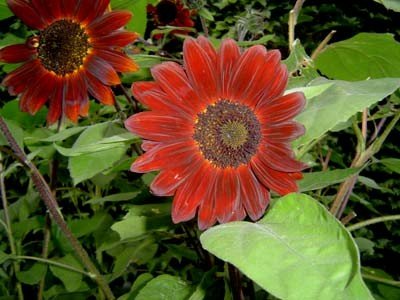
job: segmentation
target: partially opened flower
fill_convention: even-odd
[[[8,46],[0,49],[0,61],[11,63],[25,63],[3,79],[2,84],[8,87],[10,95],[17,95],[21,94],[20,103],[21,110],[34,114],[48,101],[49,107],[47,119],[49,123],[54,123],[64,114],[73,121],[77,121],[79,115],[83,116],[87,115],[89,106],[88,93],[103,103],[110,105],[114,103],[114,97],[110,86],[121,83],[117,72],[126,72],[135,71],[139,68],[131,59],[122,52],[122,48],[133,41],[138,35],[121,29],[131,19],[131,13],[124,11],[106,12],[110,0],[53,0],[49,1],[39,0],[7,0],[8,6],[27,26],[39,30],[39,35],[28,39],[26,43]]]
[[[281,195],[297,191],[296,179],[300,178],[304,164],[295,160],[289,143],[305,132],[303,126],[292,120],[304,107],[305,101],[303,94],[299,92],[283,95],[288,76],[285,66],[281,64],[279,50],[268,51],[262,46],[254,46],[241,53],[234,40],[224,40],[217,53],[206,38],[201,37],[196,40],[187,38],[183,47],[184,67],[169,61],[153,68],[151,72],[156,82],[138,82],[133,84],[132,91],[139,101],[152,110],[131,116],[126,122],[126,128],[144,139],[142,147],[146,152],[133,163],[131,170],[139,173],[161,170],[150,186],[154,195],[173,196],[172,218],[175,223],[191,219],[198,213],[199,229],[209,228],[217,221],[221,223],[244,219],[247,213],[252,220],[260,219],[269,203],[269,190],[274,191]]]

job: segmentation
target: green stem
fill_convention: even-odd
[[[94,279],[103,291],[107,299],[116,299],[106,281],[92,262],[88,254],[70,230],[61,213],[56,200],[51,191],[49,186],[35,165],[29,160],[12,135],[7,125],[0,115],[0,128],[12,149],[15,154],[23,164],[25,166],[31,171],[31,178],[35,185],[40,196],[44,202],[51,216],[60,229],[68,240],[75,251],[75,253],[90,273],[94,274]]]
[[[9,241],[11,253],[13,255],[17,255],[16,247],[11,225],[11,222],[8,207],[8,203],[6,195],[6,191],[4,177],[3,167],[2,160],[2,156],[0,152],[0,190],[3,208],[5,222],[2,222],[2,224],[6,229]],[[18,280],[16,287],[18,295],[18,299],[23,300],[24,298],[21,284]],[[16,261],[13,265],[15,274],[20,271],[20,267]]]
[[[357,153],[350,167],[361,167],[379,151],[383,144],[386,139],[400,118],[400,111],[397,111],[394,117],[391,121],[387,126],[384,131],[368,148],[363,151],[363,147],[362,143],[365,143],[364,139],[360,133],[361,132],[358,127],[354,128],[358,139]],[[340,187],[333,203],[330,210],[331,213],[339,218],[341,214],[344,210],[346,203],[351,192],[357,179],[357,175],[354,175],[343,182]]]
[[[397,287],[400,287],[400,281],[397,281],[384,278],[368,274],[363,273],[362,276],[364,278],[368,280],[370,280],[378,282],[389,285]]]
[[[78,273],[82,274],[91,278],[94,278],[95,276],[94,274],[86,272],[86,271],[76,268],[72,266],[61,263],[47,259],[38,257],[28,256],[13,256],[15,257],[10,257],[10,259],[19,260],[31,260],[36,261],[50,265],[53,265],[59,267]]]
[[[382,222],[398,220],[400,220],[400,215],[388,215],[390,216],[386,216],[378,217],[367,220],[348,226],[347,229],[348,231],[352,231],[357,230],[364,227],[374,224]]]

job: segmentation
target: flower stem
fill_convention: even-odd
[[[31,260],[36,261],[50,265],[54,265],[55,266],[78,273],[82,274],[91,278],[95,277],[94,276],[94,274],[89,273],[75,267],[68,265],[55,261],[43,258],[31,256],[16,256],[14,257],[10,257],[10,259],[19,260]]]
[[[68,240],[75,251],[75,253],[89,272],[93,274],[94,279],[102,290],[108,299],[115,299],[113,294],[105,279],[100,273],[90,259],[88,254],[68,227],[61,213],[56,200],[53,195],[47,183],[37,168],[27,157],[12,135],[7,125],[0,115],[0,128],[14,153],[19,159],[31,172],[31,177],[41,198],[44,202],[51,216],[60,229]]]
[[[352,231],[357,230],[364,227],[374,224],[382,222],[398,220],[400,220],[400,215],[391,215],[387,216],[384,216],[378,217],[363,221],[360,222],[349,226],[347,228],[348,231]]]
[[[295,27],[297,23],[297,19],[303,4],[306,1],[304,0],[297,0],[293,8],[289,13],[289,18],[288,25],[289,31],[288,29],[289,45],[289,50],[292,51],[293,49],[293,45],[295,38]]]
[[[11,222],[8,208],[8,204],[6,194],[6,190],[4,178],[3,166],[2,161],[2,156],[0,152],[0,190],[3,208],[4,218],[5,222],[3,225],[7,233],[10,246],[11,254],[13,255],[17,255],[16,247],[11,225]],[[18,296],[18,300],[23,300],[24,298],[22,287],[21,283],[18,281],[16,285]],[[20,271],[20,267],[17,262],[13,262],[13,266],[15,274]]]
[[[399,120],[400,118],[400,112],[399,110],[380,136],[374,140],[374,142],[365,150],[365,144],[366,142],[361,130],[356,126],[354,126],[356,134],[358,139],[357,152],[350,167],[360,168],[374,155],[378,152],[391,131]],[[343,212],[346,206],[351,193],[357,180],[357,174],[349,178],[342,183],[339,188],[338,192],[332,205],[330,209],[330,212],[339,218]]]
[[[245,300],[244,295],[242,290],[242,286],[240,273],[238,269],[234,266],[229,263],[228,262],[228,267],[229,275],[232,291],[233,296],[233,300]]]

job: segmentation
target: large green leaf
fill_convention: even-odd
[[[374,1],[379,3],[383,5],[388,9],[390,9],[397,12],[400,12],[400,1],[398,0],[374,0]]]
[[[231,263],[262,287],[275,296],[284,299],[322,299],[326,300],[341,299],[363,300],[372,299],[360,278],[360,266],[358,250],[353,240],[341,223],[337,220],[321,205],[317,201],[306,195],[298,194],[290,194],[278,200],[263,219],[259,223],[239,222],[233,222],[214,227],[203,233],[200,238],[204,248],[223,260]],[[352,298],[346,295],[362,294],[363,298]]]
[[[307,173],[303,173],[303,179],[298,182],[299,186],[299,190],[302,192],[319,189],[329,186],[333,184],[339,183],[343,181],[350,176],[358,173],[360,169],[358,168],[351,168],[347,169],[343,169],[323,171],[317,172]]]
[[[68,166],[75,185],[76,184],[110,168],[123,157],[131,142],[136,138],[124,129],[112,122],[104,122],[88,127],[79,137],[71,148],[66,148],[56,145],[54,145],[58,152],[65,156],[70,156]]]
[[[368,107],[378,102],[394,92],[400,85],[400,78],[384,78],[355,82],[319,80],[318,82],[314,82],[313,85],[333,83],[328,89],[314,97],[308,99],[306,108],[296,119],[306,127],[306,133],[301,137],[295,141],[295,145],[299,145],[306,144],[315,139],[320,137],[325,133],[333,128],[340,123],[347,121],[350,117]],[[312,87],[307,87],[299,90],[306,90]]]
[[[161,299],[166,300],[184,300],[188,299],[192,291],[192,287],[187,283],[178,277],[173,276],[166,274],[158,276],[147,283],[139,292],[135,299],[138,300],[157,300]]]
[[[142,37],[144,34],[146,29],[147,17],[147,13],[146,8],[147,4],[147,0],[111,0],[111,5],[113,9],[117,9],[128,10],[132,12],[133,16],[131,20],[127,25],[127,29],[139,33]]]
[[[60,279],[63,283],[67,291],[72,292],[77,290],[81,286],[82,282],[82,274],[71,270],[53,265],[50,265],[50,269],[54,275]],[[78,269],[82,269],[82,265],[70,254],[58,259],[55,259],[55,261]]]
[[[320,70],[327,76],[334,79],[348,80],[352,81],[363,80],[370,78],[400,77],[400,43],[395,40],[392,34],[365,33],[361,33],[347,40],[334,43],[326,47],[319,55],[315,61],[316,67]]]
[[[161,204],[132,205],[128,213],[123,220],[117,222],[112,225],[112,229],[120,234],[121,240],[139,237],[149,232],[156,230],[164,229],[170,225],[170,216],[171,204],[169,203]]]
[[[381,159],[379,162],[386,166],[389,169],[393,172],[400,174],[400,159],[396,158],[384,158],[386,159]]]
[[[0,0],[0,20],[6,19],[7,18],[13,15],[13,14],[9,8],[6,2],[6,0]]]

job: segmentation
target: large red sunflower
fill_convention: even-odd
[[[172,218],[175,223],[191,219],[198,213],[199,229],[209,228],[217,221],[221,223],[242,219],[248,214],[253,221],[262,216],[269,202],[269,191],[272,190],[282,195],[297,191],[296,179],[300,178],[304,164],[295,160],[289,143],[304,133],[304,127],[292,120],[304,107],[305,101],[303,94],[299,92],[283,95],[289,74],[281,61],[280,52],[276,50],[268,51],[262,46],[254,46],[241,53],[234,40],[224,40],[218,53],[206,38],[201,37],[196,40],[192,39],[185,40],[183,49],[184,67],[169,61],[153,68],[151,72],[156,82],[138,82],[133,84],[132,91],[139,101],[152,110],[131,116],[126,122],[126,128],[144,139],[142,147],[146,152],[133,163],[131,170],[139,173],[161,170],[150,186],[154,195],[173,196]]]
[[[138,35],[121,29],[131,19],[131,14],[126,11],[118,11],[106,12],[110,0],[29,0],[7,0],[8,5],[15,15],[31,28],[39,30],[39,34],[27,40],[26,44],[18,44],[5,47],[0,50],[0,62],[17,63],[25,63],[3,79],[2,84],[8,87],[10,95],[17,95],[21,94],[20,103],[21,110],[34,114],[48,101],[49,109],[47,119],[49,123],[55,123],[63,113],[71,120],[76,122],[79,115],[83,116],[87,115],[89,106],[88,93],[101,102],[109,105],[114,103],[114,97],[110,86],[121,83],[117,72],[126,72],[135,71],[139,68],[130,58],[123,53],[121,48],[132,42]]]

